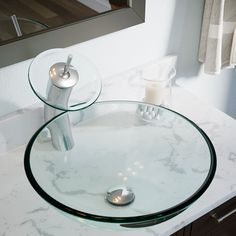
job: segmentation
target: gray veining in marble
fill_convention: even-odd
[[[193,204],[187,210],[170,220],[154,226],[142,229],[136,229],[125,231],[110,231],[103,228],[96,228],[80,220],[80,221],[70,218],[54,208],[38,196],[27,181],[24,171],[23,164],[24,146],[18,148],[13,151],[0,155],[0,184],[1,188],[0,197],[0,236],[63,236],[67,235],[74,236],[151,236],[167,236],[236,195],[236,186],[235,182],[236,176],[236,147],[235,143],[236,137],[236,121],[219,111],[202,103],[190,94],[180,88],[174,88],[173,95],[173,108],[194,121],[207,133],[216,149],[218,163],[216,175],[212,183],[206,192],[202,195],[200,199]],[[143,86],[140,79],[140,68],[135,69],[105,80],[102,94],[99,100],[121,99],[136,100],[142,100],[143,96]],[[160,160],[165,165],[182,175],[185,173],[176,163],[172,161],[170,151],[168,161]],[[57,171],[52,164],[46,162],[49,173]],[[62,178],[66,178],[66,173],[58,173],[57,179],[54,180],[56,185],[56,181]],[[205,169],[196,169],[190,170],[198,174],[204,173]],[[174,142],[181,144],[182,140],[176,135]],[[1,144],[4,150],[6,140]],[[76,189],[75,191],[85,193],[80,189]],[[7,142],[11,142],[11,139],[7,137]],[[171,122],[168,126],[162,129],[171,127]],[[11,146],[12,142],[7,144]]]

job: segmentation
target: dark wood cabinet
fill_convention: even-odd
[[[208,213],[182,229],[172,235],[173,236],[236,236],[236,196],[225,203]]]
[[[173,234],[170,236],[190,236],[191,234],[191,224],[187,226]]]

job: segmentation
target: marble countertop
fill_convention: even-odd
[[[183,114],[195,122],[204,130],[211,140],[215,148],[217,156],[217,169],[215,177],[210,186],[204,194],[184,212],[165,222],[154,226],[138,229],[134,229],[126,231],[111,231],[103,229],[93,228],[70,218],[57,210],[42,199],[34,190],[31,186],[26,177],[23,164],[25,145],[18,147],[11,151],[0,155],[0,184],[1,188],[0,195],[0,235],[3,236],[62,236],[66,235],[75,236],[108,236],[112,235],[116,236],[120,235],[129,236],[157,236],[170,235],[236,195],[236,147],[235,143],[236,137],[236,121],[222,112],[203,103],[186,91],[176,86],[173,90],[173,99],[171,108]],[[142,100],[143,92],[143,87],[139,82],[139,70],[136,69],[105,80],[103,86],[103,91],[99,100],[110,100],[119,99],[126,100]]]

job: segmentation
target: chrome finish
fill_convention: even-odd
[[[69,98],[73,87],[78,83],[79,77],[78,73],[75,68],[71,64],[72,57],[73,56],[69,55],[66,63],[59,62],[50,67],[49,76],[48,86],[47,91],[47,100],[52,104],[56,104],[61,107],[67,109],[68,105]],[[49,125],[49,128],[51,135],[53,146],[58,150],[69,150],[73,148],[74,144],[73,137],[71,132],[69,116],[65,115],[64,117],[53,124]],[[51,119],[61,113],[62,111],[54,108],[46,104],[44,106],[44,115],[45,123]]]
[[[66,88],[71,88],[76,85],[77,81],[78,83],[79,77],[77,70],[71,66],[67,68],[66,69],[67,65],[64,63],[56,63],[50,68],[49,75],[53,85],[54,85],[59,88],[65,89]]]
[[[55,149],[62,151],[70,150],[74,147],[74,142],[71,130],[70,124],[70,120],[68,115],[65,115],[63,118],[54,123],[49,125],[48,127],[50,131],[52,143]],[[44,118],[45,122],[49,121],[49,120],[58,115],[63,112],[62,111],[51,107],[45,104],[44,107]],[[69,92],[68,89],[66,92],[61,94],[62,99],[65,99],[66,96],[70,96],[71,88]],[[55,87],[50,90],[49,96],[53,96],[56,87],[54,86]]]
[[[22,33],[17,19],[16,15],[12,15],[11,18],[15,29],[18,37],[22,36]]]
[[[68,55],[67,61],[65,66],[64,69],[63,76],[68,73],[69,69],[72,59],[72,55],[70,55],[72,54]]]
[[[109,190],[108,190],[105,196],[105,198],[110,204],[118,206],[125,206],[133,202],[135,198],[135,196],[131,188],[125,187],[115,187],[117,188],[113,188]]]
[[[221,217],[217,217],[219,216],[215,213],[211,214],[211,217],[215,219],[217,222],[218,223],[220,223],[225,220],[229,217],[235,213],[236,213],[236,209],[234,209],[232,210],[223,216]]]

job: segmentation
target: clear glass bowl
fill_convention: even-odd
[[[74,112],[65,112],[46,124],[36,132],[28,144],[25,154],[25,170],[30,183],[40,196],[55,207],[71,215],[87,220],[116,224],[127,228],[148,226],[164,221],[180,213],[201,196],[212,181],[216,168],[216,157],[214,148],[206,134],[195,124],[184,116],[166,108],[144,103],[124,101],[111,101],[109,102],[98,102],[87,108]],[[66,116],[69,116],[75,145],[70,151],[60,151],[54,148],[48,127]],[[125,188],[123,195],[127,195],[127,189],[131,189],[134,198],[129,202],[121,205],[109,202],[108,195],[113,189]]]

